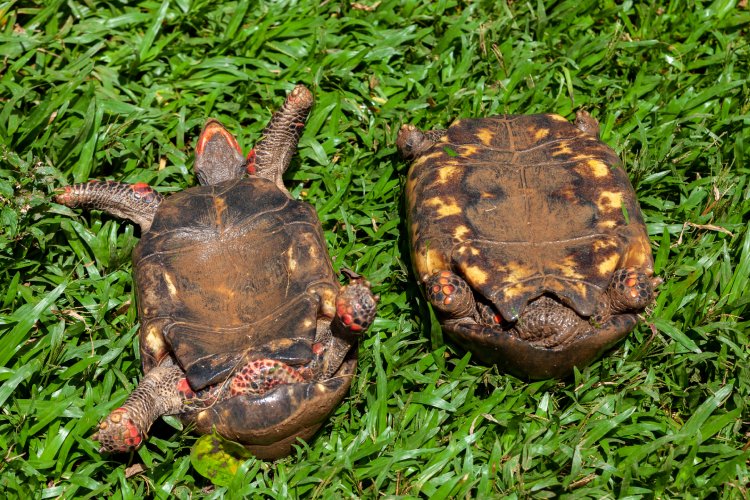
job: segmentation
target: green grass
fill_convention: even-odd
[[[341,2],[159,1],[48,0],[0,2],[0,453],[0,497],[219,497],[229,492],[277,497],[515,497],[748,498],[750,475],[750,298],[750,12],[745,1],[675,2],[671,5],[575,0],[556,2],[393,2]],[[88,438],[99,420],[122,401],[141,377],[129,255],[139,236],[131,225],[97,213],[86,215],[49,203],[57,186],[93,177],[148,182],[167,194],[194,184],[192,150],[205,118],[220,118],[248,150],[273,111],[297,81],[312,87],[317,101],[286,182],[294,196],[313,202],[322,220],[335,268],[348,267],[369,277],[381,299],[380,316],[361,344],[359,371],[350,394],[313,441],[276,463],[247,460],[229,488],[214,487],[190,467],[189,450],[196,438],[170,420],[156,424],[150,442],[132,456],[101,456]],[[555,111],[571,119],[578,108],[588,109],[602,122],[602,137],[620,153],[637,191],[652,239],[657,272],[666,282],[641,326],[607,356],[569,379],[529,383],[481,365],[431,332],[427,310],[410,278],[401,193],[407,166],[395,153],[395,135],[402,122],[426,128],[445,126],[458,117]]]

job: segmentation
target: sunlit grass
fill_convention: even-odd
[[[745,2],[675,2],[669,6],[589,1],[485,3],[367,1],[360,4],[184,0],[127,2],[55,0],[0,3],[0,406],[0,492],[9,497],[194,496],[225,494],[191,469],[188,452],[195,438],[171,420],[157,424],[148,443],[132,456],[102,456],[88,438],[100,419],[123,401],[141,377],[129,255],[140,234],[129,224],[97,213],[86,215],[49,203],[54,188],[93,177],[148,182],[165,194],[194,185],[192,148],[207,117],[219,118],[248,150],[273,111],[297,82],[313,88],[316,104],[286,180],[292,194],[314,204],[322,220],[335,268],[348,267],[368,277],[381,297],[380,317],[361,344],[359,371],[349,396],[314,440],[288,458],[271,464],[250,459],[237,474],[230,491],[283,498],[288,496],[531,497],[748,497],[750,432],[749,278],[750,274],[750,12]],[[553,111],[570,118],[582,107],[601,121],[603,139],[620,153],[639,196],[653,244],[657,273],[666,280],[657,301],[637,330],[606,357],[567,380],[528,383],[479,364],[429,330],[428,312],[410,278],[401,189],[408,165],[395,153],[395,135],[402,122],[426,128],[444,127],[458,117]]]

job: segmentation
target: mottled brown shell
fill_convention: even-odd
[[[653,266],[648,237],[634,191],[616,154],[604,143],[558,115],[507,115],[478,119],[466,119],[455,122],[441,139],[417,158],[410,169],[406,189],[413,260],[420,278],[430,275],[434,270],[455,269],[508,320],[516,320],[529,301],[545,293],[552,293],[583,317],[591,316],[614,271],[623,267],[632,266],[651,271]]]
[[[192,188],[170,196],[161,203],[150,230],[144,234],[133,255],[141,326],[141,347],[145,372],[150,370],[171,352],[185,371],[192,388],[196,390],[226,378],[245,356],[252,356],[252,349],[258,350],[258,356],[269,355],[262,349],[278,351],[294,347],[289,356],[309,357],[315,337],[321,296],[323,309],[333,311],[338,284],[328,258],[320,224],[314,209],[308,204],[291,199],[270,180],[254,177]]]

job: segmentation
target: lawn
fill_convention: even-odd
[[[505,2],[407,1],[317,2],[50,0],[0,2],[0,453],[0,497],[220,497],[226,494],[286,497],[363,497],[658,498],[685,497],[748,498],[750,477],[750,75],[750,9],[745,1],[651,3],[574,0],[555,2]],[[100,419],[122,402],[141,377],[130,255],[140,233],[133,225],[96,212],[87,215],[50,202],[56,187],[93,178],[148,182],[165,195],[195,184],[193,147],[207,117],[220,118],[248,151],[270,116],[297,82],[311,87],[317,100],[285,182],[294,196],[314,204],[321,219],[335,269],[350,268],[368,277],[381,299],[378,319],[361,342],[358,373],[349,395],[313,440],[279,462],[244,461],[228,487],[215,486],[191,467],[190,450],[196,438],[171,418],[157,423],[147,444],[132,455],[101,455],[89,438]],[[565,380],[524,381],[479,363],[441,338],[411,277],[401,192],[408,166],[395,150],[399,125],[410,122],[423,128],[445,127],[456,118],[507,113],[555,112],[572,120],[577,109],[587,109],[602,122],[602,138],[620,154],[641,202],[659,275],[666,281],[638,328],[605,357]]]

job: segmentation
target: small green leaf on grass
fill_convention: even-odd
[[[216,485],[223,486],[228,486],[242,463],[253,455],[240,444],[227,440],[213,432],[198,439],[191,450],[190,460],[196,471]]]

